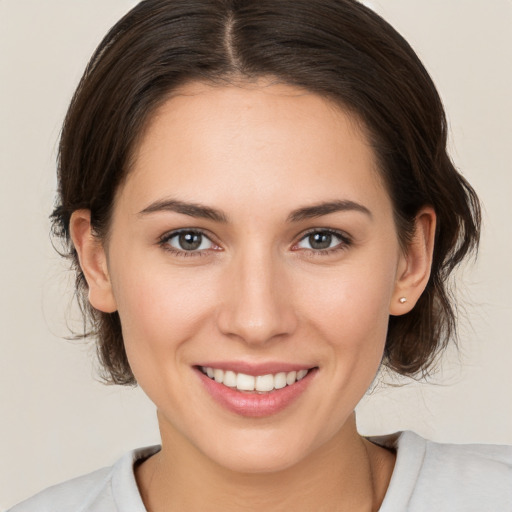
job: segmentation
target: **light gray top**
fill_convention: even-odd
[[[411,432],[405,432],[399,435],[370,438],[374,443],[397,448],[397,458],[391,481],[380,512],[492,512],[512,511],[512,447],[493,445],[464,445],[444,444],[428,441]],[[52,487],[17,505],[8,512],[146,512],[136,482],[133,469],[135,461],[146,458],[160,450],[158,445],[128,452],[114,466],[102,469]]]

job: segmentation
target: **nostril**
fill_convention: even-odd
[[[273,307],[258,310],[246,304],[242,305],[238,304],[232,308],[226,307],[219,314],[217,318],[217,324],[220,331],[225,335],[238,338],[246,344],[256,345],[260,345],[290,336],[296,329],[297,321],[292,311],[283,311],[283,308]]]

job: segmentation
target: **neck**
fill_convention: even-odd
[[[393,455],[361,438],[356,431],[354,415],[333,438],[293,466],[280,471],[267,473],[239,473],[220,466],[190,445],[178,434],[162,430],[162,450],[137,468],[136,475],[142,497],[148,512],[171,512],[180,510],[237,511],[259,511],[263,510],[304,512],[314,510],[345,511],[377,511],[384,496],[393,466]]]

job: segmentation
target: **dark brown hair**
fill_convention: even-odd
[[[71,212],[83,208],[90,209],[93,229],[100,238],[107,236],[114,195],[129,169],[130,158],[147,121],[174,89],[187,82],[197,80],[215,84],[254,80],[262,76],[305,89],[336,101],[341,107],[355,114],[365,127],[378,159],[380,171],[391,197],[400,241],[405,246],[414,228],[414,217],[422,206],[431,205],[437,213],[437,228],[431,276],[425,291],[412,311],[405,315],[390,318],[383,363],[405,376],[425,372],[455,333],[455,310],[445,283],[452,270],[479,243],[480,209],[476,194],[452,164],[446,150],[446,120],[441,100],[428,74],[409,44],[382,18],[355,0],[143,0],[111,29],[94,54],[72,100],[61,135],[58,172],[58,203],[52,217],[55,235],[62,238],[76,272],[76,292],[91,334],[96,335],[98,352],[106,381],[121,384],[135,384],[124,347],[118,313],[106,314],[93,309],[87,301],[87,286],[68,232]]]

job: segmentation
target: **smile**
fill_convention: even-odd
[[[225,364],[200,365],[195,367],[196,373],[200,378],[206,392],[221,407],[237,415],[252,418],[267,417],[281,412],[289,407],[303,395],[316,379],[319,367],[303,368],[294,368],[287,364],[283,363],[256,365],[229,362]]]
[[[297,371],[284,372],[255,376],[217,368],[207,367],[200,367],[200,370],[211,379],[229,388],[247,392],[267,393],[287,387],[303,379],[308,374],[309,370],[305,369]]]

